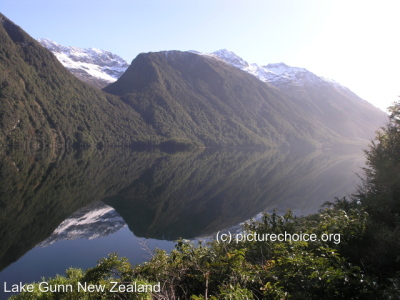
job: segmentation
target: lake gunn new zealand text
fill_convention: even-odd
[[[160,281],[156,284],[152,285],[148,284],[137,284],[136,282],[128,283],[114,282],[110,282],[110,285],[100,284],[89,284],[85,282],[83,283],[78,282],[76,286],[69,284],[50,284],[47,282],[40,282],[37,287],[41,292],[72,292],[76,290],[79,292],[102,292],[106,291],[113,292],[130,292],[134,293],[153,292],[160,292]],[[33,292],[36,285],[30,284],[24,284],[21,282],[17,284],[8,285],[7,282],[4,282],[4,292],[14,293],[29,292]]]

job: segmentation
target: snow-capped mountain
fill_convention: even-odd
[[[289,66],[283,63],[272,63],[264,66],[260,66],[254,62],[250,64],[234,53],[234,52],[224,49],[209,53],[204,53],[193,51],[192,52],[202,55],[214,57],[251,74],[261,80],[277,87],[282,88],[292,85],[302,86],[306,84],[327,84],[334,85],[339,88],[347,90],[348,89],[333,80],[318,76],[304,68],[294,67]]]
[[[46,39],[39,39],[38,41],[55,55],[60,62],[78,78],[97,87],[102,88],[115,81],[124,73],[129,66],[127,62],[117,55],[110,52],[93,48],[83,49],[76,47],[62,46],[53,41]],[[294,67],[289,66],[283,63],[272,63],[264,66],[260,66],[255,63],[249,63],[244,60],[233,52],[225,49],[209,53],[204,53],[196,51],[189,51],[197,54],[212,57],[223,61],[231,65],[251,74],[261,80],[279,88],[286,88],[290,86],[301,86],[309,84],[328,84],[346,92],[351,92],[346,88],[333,80],[318,76],[304,68]]]
[[[115,232],[123,228],[126,224],[122,217],[111,207],[101,202],[96,202],[88,206],[79,210],[63,221],[55,230],[52,235],[38,245],[41,247],[46,247],[58,241],[64,240],[87,239],[93,239],[106,236]]]
[[[93,48],[84,49],[73,47],[62,46],[48,39],[38,39],[40,44],[50,50],[65,67],[78,78],[97,87],[102,88],[118,79],[125,71],[129,65],[124,59],[110,52]]]
[[[93,48],[85,49],[74,47],[62,46],[48,39],[38,39],[39,42],[53,53],[62,64],[76,76],[82,80],[98,87],[102,88],[115,81],[125,72],[129,65],[127,62],[117,55],[110,52]],[[347,88],[332,80],[316,75],[304,68],[294,67],[289,66],[283,63],[272,63],[264,66],[260,66],[254,62],[250,64],[230,50],[223,49],[210,53],[204,53],[196,51],[189,51],[197,54],[216,58],[251,74],[263,81],[280,88],[284,88],[293,85],[298,86],[302,86],[306,84],[328,84],[333,85],[343,90],[348,90]]]

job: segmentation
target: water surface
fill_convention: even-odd
[[[149,252],[156,247],[171,250],[177,238],[194,239],[201,237],[213,237],[216,232],[233,227],[265,211],[277,210],[283,212],[289,208],[298,214],[307,214],[317,211],[321,204],[352,193],[359,181],[355,173],[360,173],[364,160],[362,150],[334,152],[321,150],[298,153],[292,150],[220,149],[205,149],[192,152],[167,153],[158,151],[137,151],[116,149],[99,151],[72,152],[59,155],[49,152],[14,152],[0,155],[0,283],[7,282],[9,286],[14,283],[38,281],[44,276],[52,276],[63,273],[70,266],[84,268],[94,266],[97,260],[112,252],[128,257],[134,265],[149,259]]]

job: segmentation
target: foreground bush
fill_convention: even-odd
[[[285,242],[245,241],[228,243],[213,241],[196,245],[188,241],[178,241],[174,250],[169,254],[161,250],[157,250],[151,260],[133,268],[125,259],[113,254],[99,261],[98,265],[85,271],[74,269],[67,270],[66,275],[47,280],[48,284],[73,285],[73,292],[41,292],[36,284],[34,293],[27,292],[19,295],[14,299],[207,299],[360,299],[379,294],[377,280],[367,274],[358,266],[352,264],[339,254],[342,245],[346,245],[346,240],[358,240],[365,229],[366,218],[362,210],[352,208],[346,211],[335,206],[314,215],[298,218],[289,212],[281,217],[276,214],[265,214],[261,221],[245,224],[243,230],[248,233],[313,233],[317,235],[334,232],[341,235],[342,241]],[[160,290],[147,292],[116,292],[111,290],[114,281],[126,285],[139,284],[156,286],[159,282]],[[78,286],[86,283],[105,287],[104,291],[78,292]]]

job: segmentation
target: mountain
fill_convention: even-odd
[[[45,148],[62,149],[73,146],[80,147],[112,145],[128,145],[154,137],[155,133],[132,108],[123,103],[119,98],[105,93],[82,82],[65,69],[52,53],[43,47],[20,28],[0,13],[0,145],[4,145],[31,148]]]
[[[333,80],[318,76],[304,68],[294,67],[289,66],[283,63],[272,63],[264,66],[260,66],[254,62],[250,64],[234,53],[234,52],[224,49],[209,53],[203,53],[195,51],[189,51],[201,55],[215,58],[221,60],[254,76],[264,82],[266,82],[280,88],[285,88],[289,85],[295,85],[302,86],[300,85],[320,84],[324,83],[331,84],[340,89],[349,90]]]
[[[274,86],[287,95],[292,101],[296,101],[307,113],[312,118],[317,118],[319,122],[341,136],[355,140],[369,140],[374,137],[376,129],[386,122],[387,115],[340,84],[332,80],[317,75],[304,68],[292,67],[282,63],[276,63],[260,66],[254,63],[250,64],[231,51],[224,49],[209,53],[202,53],[195,51],[188,52],[219,60],[244,71],[264,82]],[[79,78],[98,87],[105,87],[106,83],[111,83],[121,76],[129,65],[119,57],[104,50],[90,49],[82,49],[74,47],[65,47],[48,40],[40,39],[41,44],[53,52],[63,65]],[[104,81],[106,77],[110,81]]]
[[[250,64],[232,52],[225,49],[208,54],[196,52],[197,54],[221,60],[254,76],[262,81],[278,88],[289,97],[292,101],[297,103],[313,117],[317,117],[318,121],[334,131],[341,136],[352,139],[372,139],[375,135],[375,131],[387,121],[387,115],[382,111],[359,97],[347,88],[332,80],[317,75],[304,68],[292,67],[282,63],[269,64],[265,66],[260,66],[256,64]]]
[[[125,73],[115,82],[102,90],[121,97],[123,101],[135,109],[157,134],[166,138],[176,137],[185,140],[192,140],[208,146],[270,146],[296,144],[313,145],[330,144],[344,142],[344,139],[325,127],[299,105],[276,88],[261,81],[249,74],[220,60],[190,52],[172,51],[141,53],[133,61]]]
[[[38,39],[40,44],[51,51],[56,57],[70,72],[83,81],[99,88],[102,88],[115,81],[123,74],[128,67],[128,63],[120,57],[107,51],[101,50],[95,48],[83,49],[76,47],[61,46],[53,41],[46,39]]]

